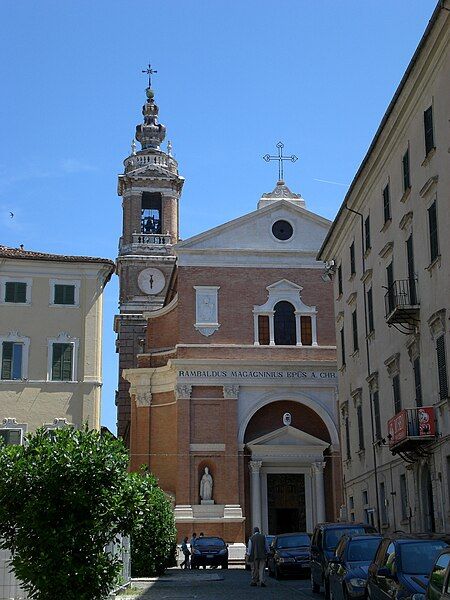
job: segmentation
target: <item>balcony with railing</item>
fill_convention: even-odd
[[[414,452],[421,448],[423,445],[434,441],[436,436],[435,411],[433,406],[426,406],[414,408],[403,409],[388,421],[387,425],[388,429],[388,442],[390,451],[394,454],[398,452]]]
[[[417,280],[412,278],[411,279],[397,280],[389,287],[385,295],[385,318],[388,324],[399,323],[410,323],[418,321],[419,316],[420,304],[418,296]]]

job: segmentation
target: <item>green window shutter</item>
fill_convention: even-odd
[[[358,405],[357,410],[358,433],[359,449],[362,450],[364,449],[364,429],[363,422],[362,405]]]
[[[2,347],[2,360],[1,379],[8,380],[12,379],[12,368],[13,346],[13,342],[3,342]]]
[[[52,375],[51,379],[57,381],[62,379],[62,348],[63,344],[54,343],[52,351]]]
[[[73,305],[75,297],[75,285],[68,285],[56,284],[54,287],[54,303],[56,304]]]
[[[381,421],[380,412],[379,393],[377,389],[373,394],[373,407],[374,411],[375,429],[375,435],[377,440],[381,440]]]
[[[64,344],[64,349],[62,355],[62,380],[67,381],[72,381],[72,362],[73,348],[72,344]]]
[[[426,156],[435,147],[434,142],[433,126],[433,122],[432,105],[424,113],[424,126],[425,140],[425,144]]]
[[[5,302],[18,303],[26,303],[26,283],[20,282],[6,282],[5,287]]]
[[[64,292],[64,286],[60,285],[55,285],[54,288],[54,303],[57,304],[63,304]]]

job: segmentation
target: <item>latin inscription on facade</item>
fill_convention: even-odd
[[[253,379],[337,379],[337,372],[321,371],[293,371],[287,370],[273,371],[251,370],[178,370],[178,377],[183,378],[205,378],[212,379],[216,378]]]

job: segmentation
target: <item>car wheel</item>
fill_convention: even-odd
[[[320,585],[316,583],[315,582],[312,575],[311,576],[311,588],[312,592],[317,594],[320,593]]]

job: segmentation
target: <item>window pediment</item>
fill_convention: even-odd
[[[314,314],[317,312],[315,306],[308,306],[303,303],[301,299],[301,293],[303,287],[285,279],[283,279],[266,287],[269,293],[268,299],[265,304],[259,306],[255,305],[253,311],[255,314],[267,314],[273,311],[276,304],[281,301],[286,301],[292,303],[295,309],[295,311],[304,314]]]

